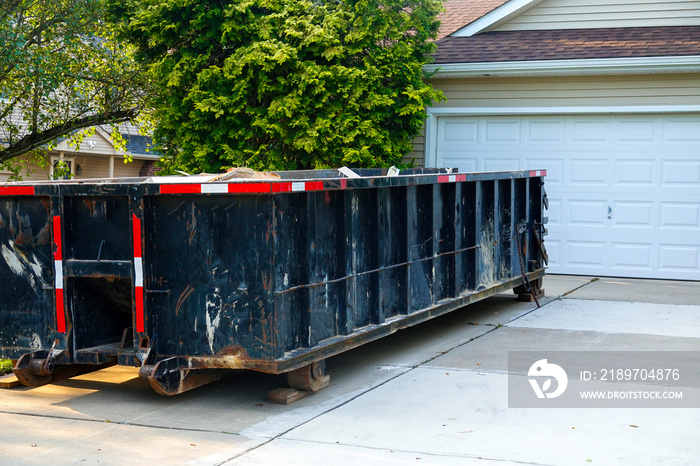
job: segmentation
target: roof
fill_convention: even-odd
[[[621,58],[700,55],[700,26],[676,26],[672,27],[650,27],[558,30],[512,31],[488,32],[468,37],[448,37],[437,41],[437,51],[433,54],[434,60],[433,64],[552,60]]]
[[[151,156],[157,154],[157,152],[151,151],[148,150],[150,145],[152,141],[152,138],[148,136],[136,135],[122,133],[122,136],[126,142],[126,149],[128,153],[135,154],[139,154],[141,155],[146,154]]]
[[[441,22],[438,39],[446,37],[509,1],[507,0],[445,0],[443,3],[444,11],[440,14],[438,18]]]

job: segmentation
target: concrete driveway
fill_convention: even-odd
[[[0,464],[245,464],[307,465],[312,464],[422,464],[451,465],[480,464],[575,464],[695,465],[700,463],[700,404],[682,408],[508,408],[508,351],[700,351],[700,283],[551,276],[545,278],[546,297],[540,310],[533,304],[516,302],[511,295],[500,295],[326,361],[332,386],[288,406],[267,403],[266,392],[284,385],[284,377],[245,372],[174,398],[155,394],[133,368],[115,367],[44,387],[0,390]],[[673,386],[684,390],[689,404],[700,391],[697,386],[682,379]]]

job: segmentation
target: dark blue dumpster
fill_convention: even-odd
[[[248,369],[271,373],[287,373],[292,386],[311,391],[320,387],[326,358],[511,288],[524,297],[539,296],[546,258],[544,247],[544,171],[527,171],[461,174],[447,169],[417,169],[390,176],[387,170],[356,170],[357,177],[348,178],[337,170],[279,172],[264,178],[231,180],[212,176],[142,179],[24,183],[0,186],[0,292],[5,298],[0,303],[0,353],[17,361],[14,372],[26,385],[40,385],[111,364],[134,365],[159,393],[175,394],[216,379],[228,369]]]

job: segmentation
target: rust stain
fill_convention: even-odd
[[[91,216],[94,216],[95,212],[95,200],[93,199],[87,198],[83,200]]]
[[[191,285],[187,285],[185,289],[181,294],[178,299],[175,310],[175,315],[177,316],[181,307],[184,302],[194,290],[194,289]]]

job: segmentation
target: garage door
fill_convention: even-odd
[[[616,116],[586,115],[571,116],[442,117],[438,119],[435,165],[443,167],[457,166],[461,171],[494,171],[518,169],[547,169],[546,188],[550,201],[547,246],[550,257],[550,273],[559,273],[627,277],[700,280],[700,115],[636,115]]]

